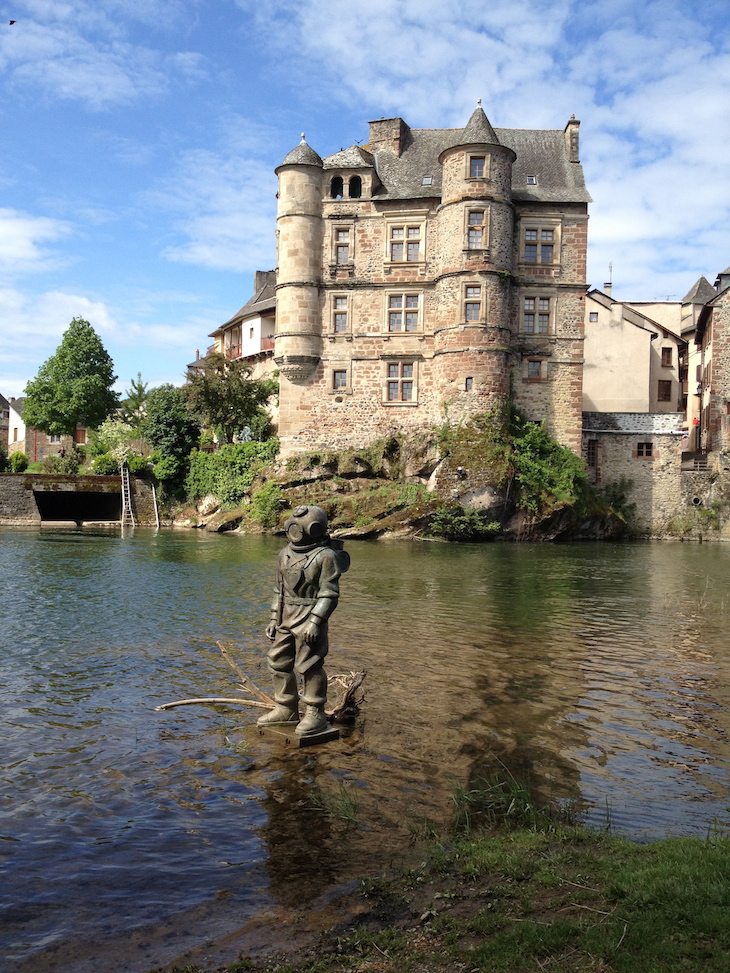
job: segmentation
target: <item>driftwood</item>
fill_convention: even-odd
[[[353,720],[358,714],[365,697],[362,685],[366,675],[365,671],[353,672],[346,674],[338,674],[328,677],[330,691],[335,691],[335,702],[331,709],[326,710],[326,715],[331,722],[348,722]],[[220,704],[247,705],[270,710],[276,705],[273,699],[257,686],[253,681],[238,665],[224,646],[218,640],[217,644],[224,658],[239,677],[241,689],[255,697],[209,697],[185,699],[163,704],[156,707],[156,711],[167,710],[178,706],[198,704]]]

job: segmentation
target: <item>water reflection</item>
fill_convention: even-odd
[[[278,540],[183,532],[43,531],[0,531],[0,563],[7,581],[0,675],[5,731],[0,748],[0,840],[4,879],[0,916],[9,970],[86,969],[76,947],[103,935],[120,973],[161,964],[195,942],[196,925],[225,930],[277,903],[295,907],[364,870],[383,867],[400,854],[408,827],[423,818],[448,819],[453,788],[503,766],[553,797],[581,797],[591,821],[602,824],[609,805],[613,826],[639,836],[701,832],[728,819],[728,650],[726,644],[730,551],[705,545],[463,546],[400,543],[350,544],[353,561],[333,625],[330,670],[367,669],[367,700],[361,721],[334,746],[294,752],[251,731],[256,714],[209,707],[153,712],[158,702],[197,695],[229,695],[236,681],[214,645],[221,638],[255,679],[268,686],[263,635]],[[358,796],[358,826],[315,810],[342,787]]]

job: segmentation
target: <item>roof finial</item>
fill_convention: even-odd
[[[306,141],[304,132],[302,132],[301,135],[301,143],[305,143]]]
[[[482,106],[482,100],[480,97],[477,101],[477,108],[481,108]]]

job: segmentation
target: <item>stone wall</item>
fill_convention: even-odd
[[[118,520],[121,507],[121,480],[119,476],[57,475],[17,473],[13,474],[0,474],[0,525],[20,526],[37,525],[44,520],[95,522],[114,522]],[[152,525],[156,524],[152,486],[147,482],[131,476],[130,483],[135,518],[139,524]],[[37,498],[37,494],[75,494],[72,506],[67,497],[62,497],[56,505],[52,496]],[[99,495],[109,495],[110,502],[99,502]],[[54,507],[60,512],[58,518],[54,516]],[[114,509],[114,517],[104,513]],[[84,503],[84,495],[89,497],[88,503]],[[100,516],[98,510],[103,510],[104,515]],[[41,509],[45,514],[42,518]]]

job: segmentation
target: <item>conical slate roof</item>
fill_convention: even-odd
[[[681,305],[696,304],[706,304],[716,296],[715,288],[710,284],[704,276],[702,275],[681,301]],[[730,273],[730,269],[725,272]]]
[[[284,158],[282,165],[291,165],[295,164],[322,167],[323,161],[319,155],[307,144],[304,133],[302,133],[301,140],[299,144]]]
[[[469,120],[460,137],[459,144],[485,143],[486,144],[500,144],[496,134],[481,106],[481,100],[479,100],[476,107]]]

